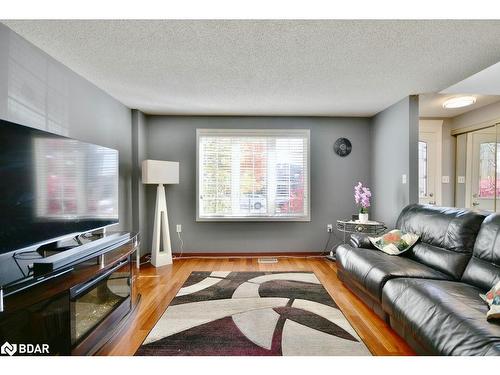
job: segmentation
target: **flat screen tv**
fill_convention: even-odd
[[[113,149],[79,141],[6,121],[0,120],[0,254],[28,248],[118,223],[118,151]]]

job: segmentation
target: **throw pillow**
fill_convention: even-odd
[[[409,250],[417,241],[419,239],[419,235],[412,233],[407,233],[397,229],[395,229],[379,237],[369,237],[370,242],[377,248],[387,254],[392,255],[399,255]]]
[[[490,308],[486,316],[487,320],[491,320],[500,319],[500,280],[487,292],[485,296],[481,296],[488,304]]]

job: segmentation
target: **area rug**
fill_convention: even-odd
[[[234,355],[241,356],[255,356],[370,355],[369,351],[315,275],[309,272],[193,272],[178,293],[138,350],[136,355],[173,356],[177,355],[222,356]]]

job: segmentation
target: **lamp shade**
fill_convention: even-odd
[[[179,184],[179,162],[164,161],[156,160],[144,160],[142,163],[142,182],[145,184]]]

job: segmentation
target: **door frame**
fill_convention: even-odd
[[[471,207],[472,203],[472,156],[473,151],[472,142],[472,136],[470,131],[466,135],[466,166],[465,175],[466,179],[465,190],[465,207]]]
[[[475,207],[472,206],[473,182],[473,170],[475,166],[474,161],[474,138],[475,133],[483,132],[479,134],[494,134],[496,139],[497,139],[495,143],[498,144],[499,140],[497,138],[497,128],[499,124],[495,124],[487,127],[483,127],[479,129],[466,133],[466,173],[465,196],[465,206],[470,209]],[[493,212],[496,212],[496,208],[498,197],[494,197],[494,208]],[[488,132],[491,128],[492,132]],[[496,177],[496,170],[495,172],[495,179]],[[497,168],[495,164],[495,169]],[[496,162],[498,163],[498,159]]]
[[[420,140],[420,132],[430,133],[434,133],[436,136],[436,155],[435,178],[435,201],[437,206],[441,206],[442,204],[442,140],[443,124],[444,120],[426,120],[421,119],[419,122],[419,142]]]

